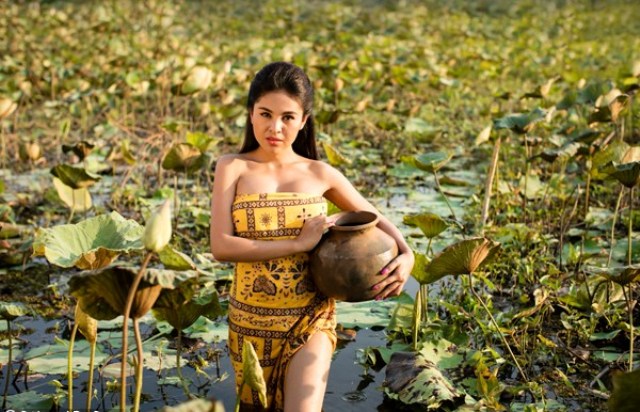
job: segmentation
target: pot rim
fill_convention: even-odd
[[[369,211],[359,210],[361,211],[349,211],[338,213],[339,216],[334,225],[329,229],[335,231],[346,232],[357,231],[367,229],[376,226],[379,220],[378,215]]]

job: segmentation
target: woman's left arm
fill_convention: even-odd
[[[380,292],[376,296],[377,301],[388,297],[400,295],[411,273],[414,263],[414,253],[406,241],[400,230],[359,193],[342,173],[328,165],[323,164],[323,179],[329,183],[329,189],[325,192],[324,196],[342,210],[348,211],[365,210],[376,213],[379,218],[378,227],[389,235],[396,241],[399,254],[380,271],[379,275],[381,280],[372,288]]]

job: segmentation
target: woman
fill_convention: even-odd
[[[380,214],[349,182],[340,172],[318,159],[312,111],[313,90],[307,75],[299,68],[289,63],[277,62],[268,65],[258,72],[251,84],[248,99],[248,115],[244,142],[239,154],[224,155],[217,161],[212,198],[211,251],[217,260],[236,262],[229,308],[229,346],[237,384],[242,380],[242,348],[244,341],[250,341],[258,353],[267,384],[269,410],[292,412],[321,411],[332,354],[336,344],[335,323],[335,301],[316,292],[307,270],[308,252],[318,243],[324,231],[333,224],[332,218],[326,216],[326,198],[343,210],[367,210]],[[412,269],[414,258],[410,248],[397,228],[386,217],[380,216],[379,227],[396,239],[400,254],[381,271],[379,283],[373,288],[380,291],[376,299],[399,295]],[[241,395],[242,403],[259,410],[258,395],[246,387]]]

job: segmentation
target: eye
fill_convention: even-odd
[[[270,113],[266,112],[262,112],[261,114],[260,112],[260,116],[266,118],[270,118]]]
[[[294,120],[294,116],[290,115],[285,115],[284,118],[284,120]]]

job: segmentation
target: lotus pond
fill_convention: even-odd
[[[406,234],[417,256],[413,276],[402,296],[382,302],[338,305],[340,347],[335,354],[324,407],[325,411],[633,411],[640,402],[640,357],[637,352],[640,257],[638,190],[640,171],[640,25],[640,9],[634,0],[485,1],[381,0],[305,2],[280,0],[100,2],[56,1],[0,1],[0,383],[3,410],[235,410],[234,380],[226,347],[226,309],[232,266],[212,260],[209,250],[209,200],[216,158],[238,149],[246,119],[244,100],[253,72],[271,60],[289,60],[303,67],[315,85],[318,138],[323,158],[341,171]],[[259,368],[248,360],[247,369],[259,377]]]

